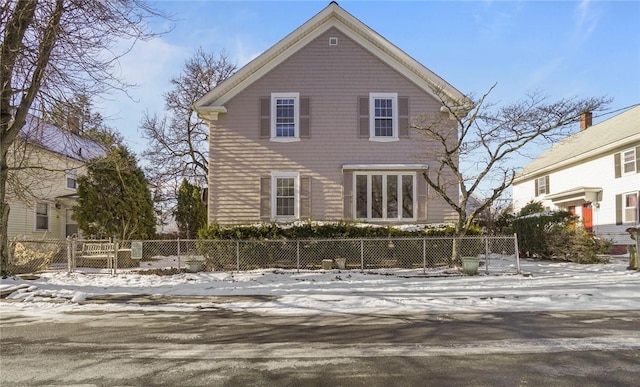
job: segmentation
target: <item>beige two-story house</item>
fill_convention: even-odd
[[[333,2],[326,8],[205,95],[194,106],[210,127],[209,197],[208,201],[209,221],[224,224],[270,221],[287,222],[303,219],[330,221],[343,219],[382,224],[437,223],[454,219],[449,206],[427,187],[422,173],[432,173],[428,167],[436,158],[435,145],[410,128],[411,119],[427,113],[439,114],[442,104],[436,93],[459,103],[468,102],[463,94]],[[448,186],[450,197],[457,197],[457,185]],[[455,130],[455,122],[446,120],[445,130]]]
[[[17,138],[8,153],[8,162],[10,170],[9,181],[7,186],[10,209],[8,224],[8,235],[9,239],[17,237],[25,239],[59,239],[78,233],[78,228],[73,216],[72,208],[76,203],[76,178],[85,172],[85,163],[95,157],[103,156],[106,151],[102,146],[72,131],[59,128],[29,114]]]

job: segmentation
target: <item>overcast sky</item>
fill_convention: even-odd
[[[497,87],[490,100],[505,103],[519,101],[527,91],[541,90],[551,98],[605,96],[615,98],[609,109],[614,111],[640,102],[640,1],[339,1],[340,6],[465,94],[481,94],[497,82]],[[240,68],[326,7],[329,1],[203,1],[154,1],[154,6],[171,14],[173,21],[159,21],[156,29],[173,28],[170,32],[149,42],[140,42],[120,62],[121,75],[128,81],[138,83],[139,87],[129,92],[132,100],[121,94],[114,94],[99,105],[109,124],[120,131],[136,153],[140,154],[147,144],[138,128],[144,112],[162,113],[164,106],[162,94],[169,90],[169,79],[179,74],[185,61],[201,46],[205,51],[218,53],[224,50]],[[611,116],[594,117],[594,124]]]

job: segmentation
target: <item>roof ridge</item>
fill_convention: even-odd
[[[222,108],[225,103],[254,82],[273,68],[281,63],[329,28],[344,26],[343,33],[358,43],[365,44],[364,49],[370,52],[384,62],[402,72],[400,68],[405,68],[405,75],[412,82],[427,92],[435,94],[436,90],[442,90],[447,97],[457,102],[468,102],[468,98],[449,83],[364,23],[332,1],[329,5],[288,34],[251,61],[219,85],[215,87],[194,103],[196,110],[203,111],[214,107]]]
[[[561,164],[569,161],[576,162],[588,157],[609,152],[611,146],[617,143],[621,146],[637,141],[636,137],[640,137],[640,104],[623,112],[596,124],[572,134],[555,143],[518,172],[518,180],[526,178],[527,176],[550,170],[555,167],[560,168]]]

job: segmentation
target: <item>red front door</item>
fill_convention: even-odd
[[[593,223],[592,204],[590,203],[585,203],[582,207],[582,220],[584,228],[589,232],[593,232]]]

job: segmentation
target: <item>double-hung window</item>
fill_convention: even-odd
[[[549,181],[549,177],[548,175],[536,179],[535,182],[535,195],[537,196],[550,193]]]
[[[398,97],[397,93],[370,93],[369,98],[370,140],[375,141],[394,141],[398,140]]]
[[[638,194],[635,192],[632,193],[627,193],[623,195],[623,223],[638,223]]]
[[[37,231],[47,231],[49,228],[49,207],[48,203],[42,202],[37,202],[35,209],[35,225],[34,229]]]
[[[636,171],[636,158],[635,149],[631,149],[624,152],[622,152],[622,161],[623,169],[622,167],[623,174],[628,174],[637,172]]]
[[[272,175],[272,206],[272,214],[271,218],[274,220],[296,220],[299,216],[299,173],[295,172],[274,172]]]
[[[78,231],[78,227],[77,223],[73,218],[73,210],[69,209],[65,209],[65,236],[72,236],[75,234],[77,235]]]
[[[66,188],[76,190],[77,188],[77,183],[76,178],[77,180],[77,172],[75,169],[71,169],[66,172]]]
[[[299,93],[271,93],[271,139],[275,141],[298,141],[300,136],[299,129],[299,108],[300,98]]]
[[[355,218],[361,220],[385,220],[389,221],[412,220],[416,218],[416,208],[414,200],[416,194],[415,173],[374,172],[354,173],[355,183]]]

